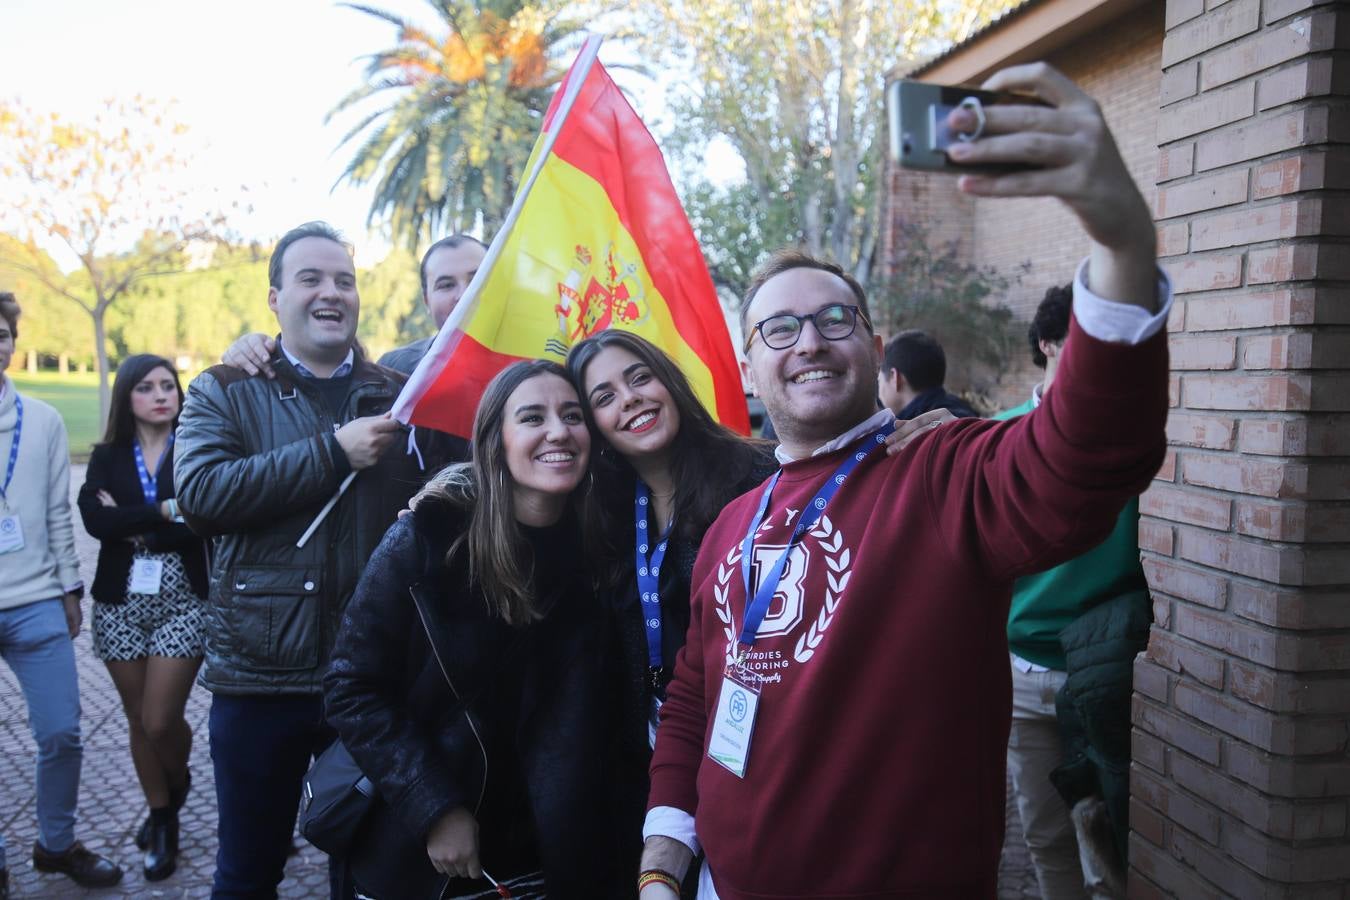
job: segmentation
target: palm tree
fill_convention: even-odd
[[[564,2],[549,0],[532,6],[518,0],[428,0],[446,30],[437,36],[390,12],[359,4],[343,4],[393,25],[397,30],[397,44],[370,57],[365,83],[342,99],[327,116],[328,120],[377,96],[390,102],[364,114],[338,145],[361,141],[340,178],[354,185],[377,184],[366,224],[386,219],[393,236],[414,250],[421,240],[474,227],[480,221],[487,233],[495,233],[507,214],[553,90],[564,73],[565,54],[580,42],[582,23],[563,15]]]

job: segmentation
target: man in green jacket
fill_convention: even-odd
[[[1049,776],[1065,759],[1055,701],[1067,678],[1065,655],[1059,640],[1061,632],[1088,610],[1144,585],[1137,538],[1139,507],[1137,498],[1125,505],[1109,538],[1082,556],[1036,575],[1021,578],[1015,583],[1007,629],[1013,685],[1013,718],[1006,757],[1025,837],[1045,900],[1112,896],[1096,842],[1080,855],[1081,833],[1076,834],[1074,818]],[[1071,285],[1049,288],[1027,332],[1034,362],[1046,372],[1027,403],[994,416],[1002,420],[1032,413],[1054,381],[1058,361],[1069,326],[1072,297]]]

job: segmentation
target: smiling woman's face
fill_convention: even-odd
[[[563,498],[577,487],[586,471],[591,437],[585,425],[578,397],[570,382],[554,374],[541,374],[522,382],[507,398],[503,409],[502,440],[507,466],[514,482],[514,501],[518,504],[537,505],[542,501],[548,506],[548,498]]]
[[[630,460],[662,455],[669,450],[680,430],[680,415],[671,393],[647,364],[629,350],[615,345],[601,350],[587,366],[584,375],[586,395],[597,429],[619,454]]]

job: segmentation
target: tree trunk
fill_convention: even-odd
[[[106,332],[104,320],[104,310],[101,306],[91,313],[93,319],[97,368],[99,387],[99,432],[103,430],[106,425],[110,409],[109,363],[106,345]]]

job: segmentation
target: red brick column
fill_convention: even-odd
[[[1156,619],[1148,652],[1136,662],[1131,815],[1131,897],[1350,897],[1350,503],[1350,244],[1350,58],[1332,51],[1350,49],[1350,10],[1343,4],[1293,0],[1196,0],[1168,0],[1158,132],[1157,212],[1160,244],[1177,291],[1171,338],[1173,376],[1168,459],[1142,504],[1141,544],[1154,593]]]

